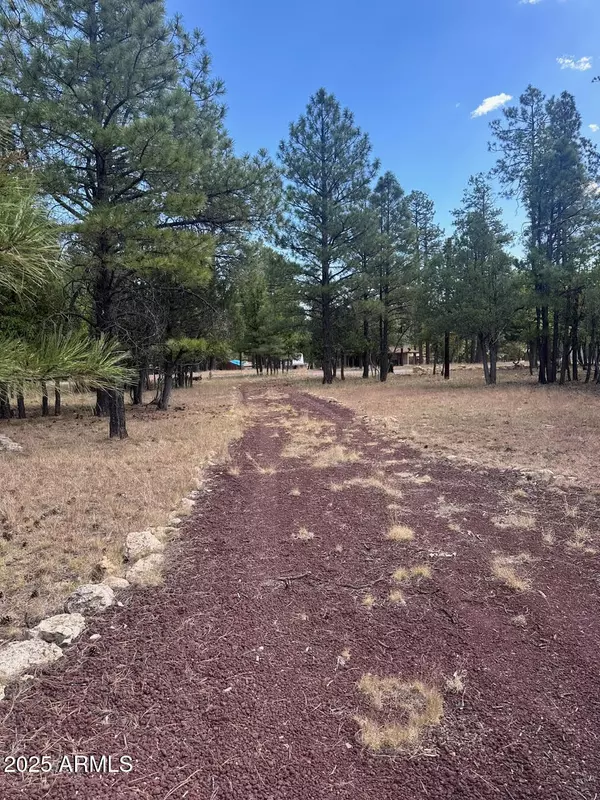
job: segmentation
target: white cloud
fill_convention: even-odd
[[[560,65],[561,69],[571,69],[579,71],[586,71],[592,68],[592,57],[583,57],[577,60],[571,56],[565,56],[557,58],[557,63]]]
[[[484,115],[504,105],[512,99],[512,96],[505,93],[502,93],[495,96],[488,97],[471,113],[471,117],[474,118]]]
[[[597,124],[590,124],[589,126],[590,130],[594,133],[597,133],[599,130],[600,132],[600,126]]]
[[[537,4],[542,1],[540,0],[519,0],[520,4],[530,4],[532,5]]]

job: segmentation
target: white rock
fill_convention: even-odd
[[[97,633],[90,635],[89,640],[93,642],[94,641],[96,641],[101,638],[101,635]]]
[[[79,613],[58,614],[43,620],[29,632],[31,638],[41,639],[46,642],[50,642],[60,646],[66,646],[79,637],[85,628],[85,617]]]
[[[150,554],[160,552],[164,549],[164,545],[157,537],[147,530],[146,531],[132,532],[127,535],[126,542],[126,553],[129,561],[135,561]]]
[[[184,513],[187,514],[191,513],[195,506],[195,500],[191,499],[187,497],[183,497],[180,503],[180,513]]]
[[[22,451],[23,447],[22,446],[5,435],[0,435],[0,450],[13,451]]]
[[[164,556],[159,553],[154,553],[139,560],[127,571],[126,576],[129,582],[137,586],[154,586],[159,585],[162,581],[161,571],[164,563]]]
[[[115,596],[112,588],[107,585],[103,584],[88,584],[81,586],[68,597],[65,606],[65,611],[69,613],[75,612],[89,615],[99,613],[112,605],[115,601]]]
[[[182,521],[181,518],[177,517],[171,517],[168,522],[169,527],[175,527],[180,525]]]
[[[14,681],[24,672],[33,668],[48,665],[58,660],[62,655],[62,650],[55,644],[46,642],[41,639],[31,639],[29,640],[10,643],[0,649],[0,699],[4,697],[4,689],[6,685]]]
[[[130,585],[128,581],[124,578],[112,575],[108,575],[102,582],[104,584],[115,590],[127,589]]]
[[[161,526],[148,529],[152,534],[162,541],[169,538],[171,534],[175,533],[177,532],[177,528],[173,526]]]

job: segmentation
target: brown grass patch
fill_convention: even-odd
[[[400,472],[394,473],[400,479],[408,481],[415,484],[420,485],[428,483],[432,481],[432,477],[426,474],[422,475],[411,472],[404,471]]]
[[[74,396],[63,391],[63,416],[10,421],[0,427],[23,446],[23,453],[0,452],[1,489],[0,494],[0,533],[3,546],[0,580],[3,596],[0,600],[0,615],[8,627],[22,627],[27,613],[29,623],[60,609],[67,594],[80,583],[90,581],[99,562],[104,558],[121,565],[126,533],[164,525],[171,509],[179,507],[180,499],[202,483],[202,467],[226,459],[230,442],[242,433],[244,411],[235,381],[204,381],[197,387],[175,392],[172,411],[164,412],[144,408],[128,410],[129,440],[109,441],[107,420],[92,417],[91,396]]]
[[[600,397],[594,385],[538,386],[535,375],[530,377],[527,369],[513,369],[511,364],[499,364],[499,384],[491,391],[485,385],[481,365],[473,365],[461,370],[452,366],[450,382],[430,374],[414,375],[409,367],[401,368],[384,383],[361,380],[360,371],[347,370],[345,380],[323,388],[316,380],[306,381],[306,387],[313,395],[333,394],[337,400],[362,415],[369,415],[374,433],[384,431],[388,442],[390,435],[401,441],[408,439],[418,446],[427,445],[430,453],[455,455],[459,458],[477,459],[484,466],[537,470],[549,468],[559,474],[575,477],[580,486],[600,485],[600,463],[597,448],[586,447],[587,443],[600,439]]]
[[[522,574],[515,568],[531,561],[531,557],[527,554],[520,554],[516,556],[495,556],[492,561],[492,572],[495,578],[511,589],[517,592],[525,592],[531,588],[531,583],[528,577]]]
[[[362,605],[370,609],[374,606],[376,602],[375,597],[371,593],[367,593],[362,597],[361,602]]]
[[[446,691],[456,694],[464,694],[465,690],[465,684],[466,672],[463,670],[458,670],[454,672],[452,676],[446,679],[445,686]]]
[[[316,468],[327,468],[348,463],[354,463],[360,460],[361,456],[358,452],[348,449],[338,444],[336,444],[318,452],[312,460],[312,466]]]
[[[417,565],[410,567],[401,567],[395,570],[392,576],[395,581],[399,583],[404,583],[422,579],[429,579],[433,576],[430,567],[426,565]]]
[[[580,551],[589,555],[594,555],[598,553],[598,549],[593,546],[597,541],[597,536],[592,533],[586,526],[578,526],[574,529],[572,538],[567,542],[567,546]]]
[[[292,533],[292,538],[297,540],[308,541],[314,539],[314,533],[310,531],[305,527],[301,527],[298,532]]]
[[[386,539],[394,541],[406,542],[414,540],[415,536],[414,531],[409,527],[405,525],[393,525],[386,534]]]
[[[399,490],[389,485],[386,481],[379,477],[375,476],[369,477],[357,477],[349,479],[340,483],[332,483],[330,487],[332,491],[342,491],[350,487],[369,488],[377,489],[392,497],[402,500],[403,493]]]
[[[462,515],[469,510],[469,506],[454,503],[446,501],[445,497],[443,495],[437,498],[437,507],[434,512],[434,515],[439,518],[451,519],[453,516]]]
[[[522,514],[510,511],[502,515],[498,515],[492,516],[491,520],[494,525],[499,528],[504,529],[514,528],[526,530],[533,530],[536,526],[536,520],[534,516],[530,514]]]
[[[426,729],[439,725],[443,717],[443,697],[437,689],[418,680],[407,681],[393,677],[382,678],[368,673],[362,676],[357,686],[371,707],[379,713],[376,719],[363,716],[354,717],[360,728],[362,744],[376,753],[383,750],[398,751],[417,744]]]
[[[388,596],[388,600],[392,603],[402,605],[406,605],[406,600],[403,593],[399,589],[395,589],[390,592]]]

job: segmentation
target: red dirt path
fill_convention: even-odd
[[[124,595],[124,606],[93,620],[83,640],[11,705],[0,704],[0,745],[3,753],[59,756],[65,753],[131,755],[135,764],[131,774],[53,774],[45,778],[0,774],[0,797],[60,800],[179,800],[316,800],[509,799],[594,800],[600,793],[598,658],[600,607],[599,558],[565,545],[573,532],[573,519],[565,517],[565,496],[526,484],[527,497],[511,502],[536,515],[536,530],[499,529],[490,518],[507,510],[506,493],[520,485],[512,472],[472,470],[429,461],[404,446],[382,455],[359,420],[342,407],[289,390],[289,400],[268,400],[255,389],[247,394],[260,416],[232,453],[240,475],[218,470],[195,515],[186,522],[163,587]],[[444,722],[426,736],[419,751],[409,756],[372,755],[361,746],[353,717],[367,709],[355,686],[363,672],[425,679],[440,686],[457,670],[464,674],[465,694],[444,693]],[[341,442],[362,454],[362,461],[323,469],[280,456],[287,434],[267,424],[287,415],[280,403],[291,404],[297,412],[334,423]],[[415,530],[415,540],[406,544],[384,540],[390,522],[389,499],[373,488],[330,489],[330,483],[372,474],[379,468],[404,493],[398,517]],[[491,551],[532,554],[527,568],[533,589],[520,595],[502,586],[490,576]],[[401,608],[386,601],[395,567],[428,562],[434,577],[405,592],[408,604]],[[595,507],[575,491],[566,498],[592,533],[598,534]],[[446,502],[469,507],[452,518],[462,532],[450,530],[447,519],[436,515],[440,494]],[[393,475],[400,471],[431,475],[431,482],[418,484]],[[315,533],[313,541],[291,539],[301,526]],[[360,603],[367,590],[377,599],[371,610]],[[528,626],[518,629],[510,619],[524,613]],[[348,648],[351,656],[344,664],[337,658]],[[457,553],[450,557],[429,555],[433,552]],[[273,466],[274,475],[258,471]]]

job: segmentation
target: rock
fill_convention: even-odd
[[[132,532],[127,535],[126,542],[126,553],[128,561],[135,561],[153,553],[161,552],[164,548],[164,544],[148,530],[144,531]]]
[[[168,522],[168,526],[173,527],[179,526],[182,522],[181,518],[177,517],[171,517]]]
[[[181,514],[187,515],[191,513],[195,506],[195,500],[188,498],[190,497],[185,497],[181,499],[178,511]]]
[[[129,588],[130,584],[125,578],[120,577],[112,575],[107,575],[102,582],[102,583],[108,586],[114,590],[120,590]]]
[[[101,638],[101,635],[97,633],[90,635],[89,640],[93,642],[94,641],[96,641]]]
[[[45,666],[58,660],[62,655],[62,650],[55,644],[46,642],[41,639],[31,639],[24,641],[9,643],[0,650],[0,699],[4,698],[4,690],[7,685],[15,680],[23,673],[32,668]]]
[[[31,629],[29,633],[32,638],[39,639],[61,646],[66,646],[79,637],[85,628],[85,617],[79,613],[69,613],[67,614],[59,614],[42,620],[35,628]]]
[[[2,450],[18,452],[23,450],[22,446],[5,435],[0,435],[0,451]]]
[[[152,534],[162,541],[169,538],[171,534],[177,532],[177,528],[173,526],[162,526],[149,529]]]
[[[115,601],[115,596],[113,590],[107,584],[101,583],[99,584],[88,584],[81,586],[68,597],[65,606],[65,611],[69,613],[78,613],[92,615],[100,612],[111,606]]]
[[[164,564],[164,556],[159,553],[154,553],[139,560],[127,571],[126,576],[129,582],[137,586],[155,586],[162,583],[162,576],[161,571]]]

